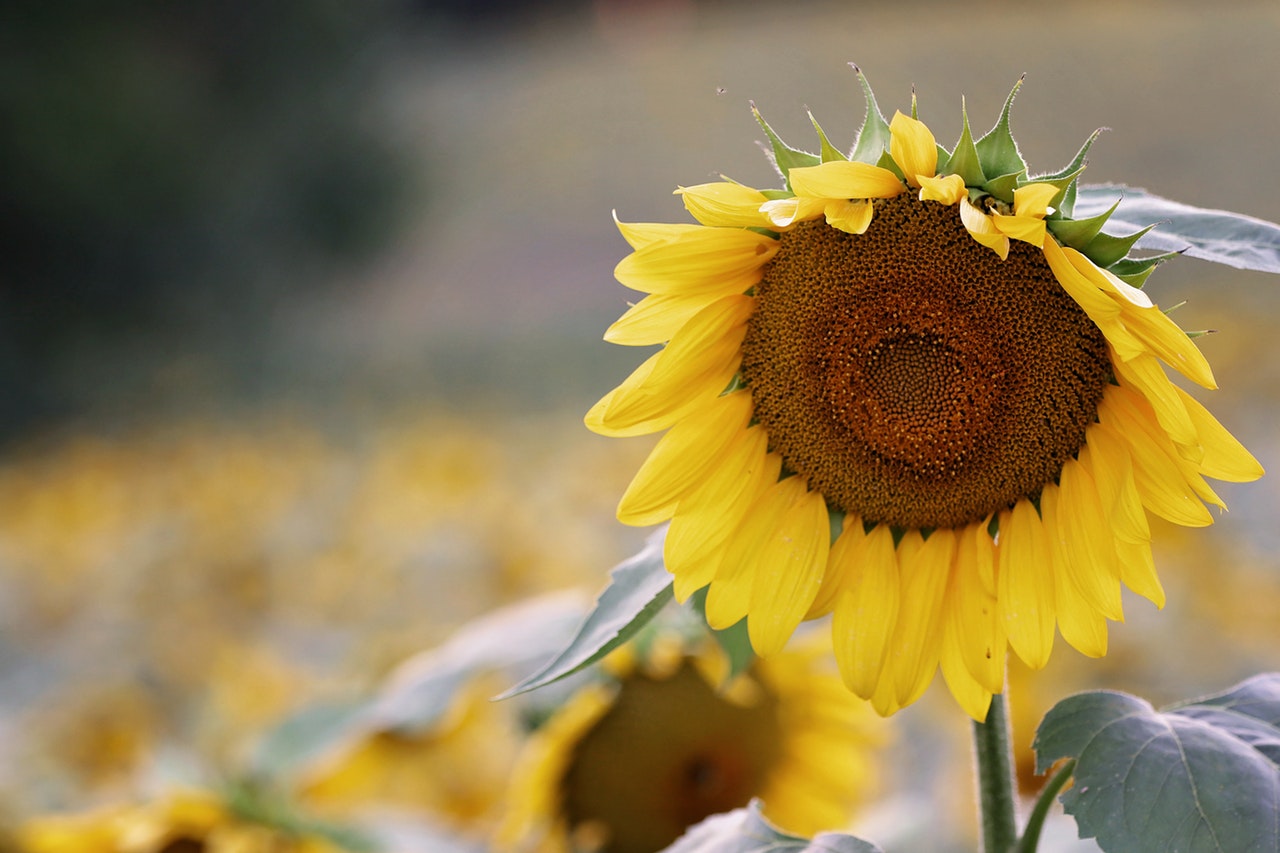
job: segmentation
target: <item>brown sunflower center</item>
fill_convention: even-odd
[[[768,431],[773,448],[833,506],[867,520],[907,528],[955,527],[978,521],[1024,497],[1036,497],[1080,448],[1112,372],[1104,336],[1057,282],[1040,249],[1015,240],[1005,261],[966,234],[955,208],[905,195],[876,203],[875,217],[864,235],[850,235],[818,222],[805,223],[782,235],[780,249],[757,288],[758,305],[744,344],[743,375],[752,393],[756,416]]]
[[[563,801],[566,820],[577,837],[599,840],[599,849],[608,853],[651,853],[669,846],[687,827],[709,816],[746,805],[752,796],[760,794],[769,769],[778,763],[781,735],[775,700],[767,696],[750,706],[737,705],[718,695],[692,667],[687,665],[665,681],[636,676],[625,683],[613,707],[578,744],[563,782]]]

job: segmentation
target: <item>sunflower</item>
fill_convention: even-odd
[[[1261,476],[1261,466],[1197,400],[1168,378],[1166,366],[1206,389],[1217,385],[1197,345],[1140,288],[1164,257],[1130,258],[1138,233],[1122,239],[1100,231],[1108,215],[1072,220],[1076,185],[1092,136],[1070,166],[1050,176],[1030,177],[1009,128],[1010,97],[994,130],[975,141],[966,118],[953,151],[939,146],[915,107],[886,123],[862,74],[868,115],[851,155],[835,150],[817,125],[821,156],[789,149],[763,121],[786,189],[762,191],[727,180],[676,190],[698,224],[618,223],[633,251],[615,269],[620,283],[648,294],[608,329],[605,340],[624,345],[664,345],[587,413],[586,425],[605,436],[631,436],[666,430],[619,502],[618,519],[638,526],[670,521],[664,552],[679,600],[706,586],[706,616],[717,629],[745,620],[753,647],[762,655],[780,651],[800,622],[831,613],[836,658],[846,686],[887,716],[919,698],[939,668],[958,703],[978,721],[1002,686],[1007,648],[1035,669],[1048,661],[1056,633],[1087,656],[1106,654],[1108,620],[1122,620],[1121,585],[1163,607],[1164,595],[1152,559],[1148,513],[1188,527],[1212,524],[1206,503],[1226,508],[1204,478],[1244,482]]]
[[[807,834],[845,826],[856,807],[873,793],[875,753],[886,739],[884,729],[841,684],[838,674],[826,666],[831,650],[808,641],[771,659],[757,659],[749,670],[725,684],[727,661],[716,645],[688,650],[669,637],[659,638],[643,656],[629,645],[605,660],[610,679],[581,687],[531,735],[518,760],[495,849],[509,853],[647,853],[667,847],[690,826],[711,815],[745,805],[754,797],[763,797],[768,818],[790,831]]]
[[[33,819],[19,831],[20,848],[28,853],[340,853],[344,848],[319,835],[272,826],[238,816],[217,796],[205,791],[179,791],[145,804],[112,808],[81,814],[44,816]]]

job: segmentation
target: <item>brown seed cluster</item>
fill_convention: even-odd
[[[1014,240],[1006,261],[973,240],[963,228],[955,208],[905,195],[876,202],[875,217],[864,235],[849,235],[816,220],[782,234],[780,250],[757,287],[758,304],[744,344],[743,375],[753,395],[756,417],[768,430],[773,448],[834,506],[868,520],[905,528],[958,527],[978,520],[1025,497],[1036,497],[1080,448],[1112,372],[1103,334],[1059,285],[1039,249]]]
[[[575,748],[562,788],[564,815],[575,834],[593,837],[601,853],[648,853],[666,848],[690,826],[711,815],[746,805],[753,796],[761,793],[770,770],[779,763],[782,737],[776,697],[766,691],[757,703],[745,706],[730,702],[714,690],[688,662],[669,679],[628,678],[612,707]]]

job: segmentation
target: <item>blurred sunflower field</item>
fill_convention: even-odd
[[[984,127],[1022,71],[1028,88],[1013,117],[1020,143],[1047,167],[1069,160],[1079,139],[1105,124],[1089,181],[1123,180],[1187,202],[1280,220],[1269,164],[1280,121],[1277,5],[1246,1],[1205,14],[1195,2],[1057,3],[1051,15],[1007,2],[733,4],[677,0],[489,3],[291,1],[269,13],[249,4],[194,4],[186,12],[124,2],[59,14],[31,5],[0,38],[0,314],[0,849],[38,853],[265,853],[652,850],[704,816],[765,796],[765,815],[798,833],[852,829],[894,851],[972,849],[975,833],[966,724],[937,684],[915,706],[885,721],[843,693],[817,631],[742,672],[678,607],[597,667],[547,689],[491,703],[554,652],[618,564],[643,546],[647,533],[615,521],[617,501],[654,441],[601,439],[581,424],[586,409],[634,364],[598,338],[629,298],[611,274],[626,249],[611,220],[667,221],[680,205],[665,192],[727,174],[762,186],[772,180],[748,98],[789,138],[807,138],[809,105],[832,137],[850,138],[862,120],[853,59],[893,104],[921,83],[921,109],[954,139],[962,94]],[[1062,649],[1041,672],[1011,665],[1009,680],[1019,786],[1038,790],[1030,737],[1047,708],[1076,690],[1115,686],[1162,704],[1280,668],[1280,487],[1272,479],[1221,489],[1232,510],[1203,531],[1153,521],[1156,561],[1169,598],[1163,614],[1131,595],[1099,661]],[[1217,373],[1213,411],[1271,472],[1280,468],[1280,361],[1272,328],[1280,300],[1264,276],[1185,260],[1162,267],[1148,286],[1184,328],[1215,330],[1198,341]],[[653,770],[652,797],[623,816],[609,811],[614,755]],[[1097,849],[1051,821],[1044,849]]]

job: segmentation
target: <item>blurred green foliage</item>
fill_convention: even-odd
[[[284,0],[278,3],[105,1],[10,5],[0,30],[0,347],[0,430],[10,430],[42,410],[64,404],[51,376],[73,351],[143,335],[179,342],[195,332],[233,335],[242,345],[276,301],[321,283],[326,265],[365,257],[388,237],[406,198],[405,162],[391,142],[377,99],[398,39],[395,8],[378,0]]]

